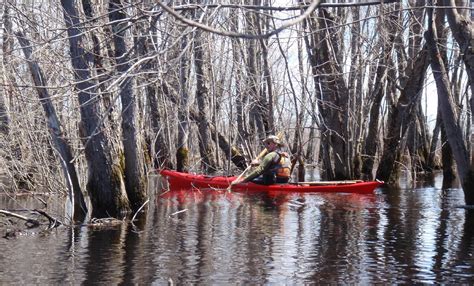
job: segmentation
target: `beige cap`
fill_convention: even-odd
[[[272,135],[268,136],[263,142],[265,143],[270,142],[272,142],[276,144],[282,146],[280,145],[284,145],[281,142],[281,141],[278,137],[274,135]]]

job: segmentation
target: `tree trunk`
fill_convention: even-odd
[[[163,124],[162,116],[160,113],[160,105],[158,99],[158,91],[162,91],[156,82],[156,78],[152,73],[160,68],[158,62],[154,59],[148,59],[143,65],[142,69],[144,73],[144,82],[138,84],[145,86],[145,92],[148,103],[147,108],[148,108],[150,124],[151,128],[151,133],[147,139],[149,152],[151,157],[151,162],[154,169],[161,169],[165,168],[169,169],[173,169],[169,147],[165,139],[165,135],[167,131],[166,124]],[[147,31],[143,28],[140,29],[140,35],[135,46],[139,57],[145,57],[154,52],[154,43],[155,39],[148,34],[157,35],[156,22],[159,18],[155,18],[150,24],[150,31]]]
[[[248,101],[248,97],[247,93],[243,89],[244,82],[242,72],[243,74],[242,68],[244,65],[241,54],[239,52],[241,48],[241,41],[237,38],[232,38],[231,41],[232,46],[233,74],[235,78],[233,86],[235,86],[235,102],[233,105],[231,101],[231,106],[234,105],[236,117],[237,131],[238,135],[236,139],[237,145],[236,150],[239,154],[243,153],[242,145],[249,141],[249,134],[246,123],[247,119],[244,110],[244,103]],[[238,30],[238,15],[230,15],[230,22],[231,30],[235,32]]]
[[[266,101],[264,93],[260,92],[259,85],[260,87],[260,77],[261,77],[259,68],[257,64],[257,41],[252,39],[245,40],[247,47],[247,71],[248,71],[246,80],[248,88],[247,92],[250,99],[253,100],[250,104],[249,118],[250,132],[251,139],[256,139],[263,140],[266,136],[266,130],[269,130],[264,126],[268,126],[265,115],[268,114],[267,107],[268,105]],[[256,15],[252,12],[248,12],[245,18],[246,20],[247,30],[249,34],[257,34],[256,27],[260,24]]]
[[[9,80],[7,69],[8,63],[8,56],[10,55],[13,48],[13,39],[11,23],[9,9],[9,4],[5,3],[1,6],[3,6],[3,15],[2,19],[3,25],[2,38],[3,42],[2,47],[3,74],[2,78],[3,86],[3,91],[0,95],[0,148],[3,149],[2,144],[6,143],[9,132],[10,126],[6,103],[6,99],[11,93],[12,84]]]
[[[125,41],[126,31],[124,27],[126,24],[126,17],[121,0],[111,0],[109,3],[109,18],[112,23],[113,36],[115,47],[115,58],[117,65],[118,75],[126,77],[121,82],[119,91],[122,105],[122,141],[124,149],[125,165],[124,172],[127,195],[133,210],[137,211],[147,199],[146,189],[147,185],[147,179],[144,173],[143,153],[141,139],[137,130],[137,107],[135,95],[133,91],[133,82],[131,77],[126,75],[131,67]]]
[[[362,178],[365,180],[373,180],[373,170],[379,142],[379,125],[382,100],[386,91],[385,86],[387,79],[388,68],[393,49],[395,39],[397,23],[398,23],[400,15],[397,11],[392,11],[386,21],[384,21],[380,34],[382,35],[389,34],[388,40],[382,37],[380,56],[375,74],[375,78],[371,94],[373,94],[373,98],[371,101],[370,112],[367,135],[365,141],[362,163]],[[382,8],[382,14],[386,11]]]
[[[319,124],[320,128],[320,134],[319,157],[321,158],[322,166],[320,167],[321,177],[327,180],[335,180],[335,174],[332,165],[333,165],[331,156],[330,139],[328,126],[326,122],[330,115],[329,108],[326,107],[326,102],[323,98],[323,84],[321,73],[322,73],[320,65],[319,47],[320,39],[315,32],[305,33],[304,38],[306,49],[311,67],[312,77],[314,85],[314,95],[315,99],[313,101],[318,108],[319,112],[320,120]],[[316,31],[319,29],[318,22],[314,19],[311,18],[303,21],[303,27],[311,31]]]
[[[187,87],[189,67],[189,62],[187,49],[188,43],[187,37],[188,36],[184,35],[181,40],[181,48],[183,52],[180,59],[179,70],[179,80],[180,84],[179,88],[180,92],[178,108],[178,146],[176,153],[177,163],[177,171],[182,172],[189,172],[189,151],[188,147],[189,125],[189,102]]]
[[[432,8],[428,8],[428,29],[425,34],[426,40],[430,48],[429,50],[431,58],[431,67],[433,71],[433,75],[436,83],[438,95],[438,100],[448,141],[454,156],[456,162],[459,178],[462,184],[465,196],[466,204],[470,205],[474,204],[474,171],[471,167],[468,153],[463,138],[461,129],[457,121],[458,116],[454,107],[452,94],[451,93],[450,84],[444,64],[437,46],[437,33],[436,28],[433,24],[433,12]]]
[[[364,180],[373,180],[373,169],[377,150],[379,129],[380,111],[382,104],[382,100],[385,92],[384,83],[386,79],[387,71],[386,65],[388,56],[390,55],[390,50],[383,49],[382,53],[386,53],[382,57],[377,68],[376,77],[374,84],[373,93],[374,94],[372,103],[370,109],[370,120],[368,126],[368,131],[365,142],[364,150],[363,155],[364,153],[362,168],[362,175]]]
[[[85,46],[83,33],[80,29],[78,14],[75,5],[75,1],[69,0],[61,0],[67,30],[71,56],[72,65],[76,81],[75,86],[78,93],[78,98],[80,105],[81,120],[80,125],[80,132],[85,149],[85,153],[88,169],[88,176],[87,189],[91,199],[92,205],[92,217],[108,217],[113,216],[118,217],[125,212],[130,210],[123,179],[123,174],[119,167],[113,162],[110,152],[110,143],[103,130],[103,126],[99,125],[100,119],[98,113],[99,108],[94,98],[96,95],[96,84],[91,79],[88,67],[92,60],[92,55],[83,48]]]
[[[263,79],[266,84],[266,91],[267,96],[265,96],[265,92],[262,92],[262,97],[267,104],[262,111],[266,111],[266,114],[264,114],[265,120],[263,121],[267,123],[265,130],[267,134],[276,134],[276,130],[274,124],[274,99],[272,78],[270,70],[268,48],[268,39],[259,38],[259,40],[262,53],[262,65]],[[260,18],[259,14],[257,12],[256,17],[256,22],[259,34],[262,34],[262,26],[266,25],[264,24]],[[261,5],[260,1],[255,0],[257,5]],[[265,1],[264,5],[268,6],[268,3]]]
[[[408,71],[406,72],[407,80],[396,105],[392,109],[387,128],[389,132],[384,140],[384,148],[381,160],[376,174],[376,178],[388,182],[396,182],[398,178],[396,177],[398,168],[397,161],[401,154],[400,143],[406,133],[408,125],[414,118],[417,104],[421,97],[421,92],[428,63],[427,51],[425,47],[419,54],[411,67],[407,67]]]
[[[366,133],[365,123],[369,110],[366,103],[367,99],[367,92],[364,88],[364,80],[367,76],[366,67],[364,63],[365,59],[362,58],[362,53],[363,37],[364,31],[362,31],[360,17],[361,10],[353,6],[350,10],[354,23],[350,31],[351,35],[350,46],[350,51],[352,56],[350,60],[351,70],[348,79],[348,90],[349,106],[348,110],[351,121],[347,128],[350,136],[348,149],[351,153],[352,163],[351,177],[358,179],[362,177],[362,153],[363,139]]]
[[[201,30],[195,30],[194,39],[194,60],[196,79],[196,97],[199,113],[199,117],[197,122],[199,133],[199,146],[202,162],[202,166],[206,173],[214,173],[217,169],[216,163],[213,157],[214,155],[213,145],[210,143],[211,135],[208,128],[209,124],[208,113],[209,90],[207,86],[207,78],[204,67],[204,56],[202,44],[202,35]]]
[[[12,94],[13,84],[15,83],[15,79],[10,76],[9,68],[8,67],[11,56],[13,49],[13,40],[12,25],[10,17],[10,9],[9,4],[4,2],[2,6],[3,6],[3,15],[2,20],[3,24],[2,39],[2,58],[3,64],[2,87],[3,91],[0,95],[0,149],[4,149],[1,147],[6,147],[8,139],[7,137],[10,132],[10,118],[8,115],[7,103],[7,98],[11,98]],[[3,143],[6,146],[2,146]]]
[[[165,142],[164,135],[165,130],[161,120],[161,116],[159,112],[159,107],[156,92],[156,87],[150,82],[147,87],[147,95],[149,104],[149,108],[152,130],[153,139],[151,144],[153,149],[153,161],[154,167],[159,169],[163,168],[167,168],[172,169],[171,156]]]
[[[448,140],[444,125],[441,119],[441,132],[440,130],[441,136],[441,159],[443,175],[442,189],[447,189],[453,187],[453,183],[456,178],[455,167],[453,156],[453,153],[449,144],[447,140]]]
[[[0,144],[3,144],[3,140],[1,138],[2,138],[6,139],[9,133],[9,118],[5,102],[5,99],[2,93],[1,95],[0,93]]]
[[[104,67],[104,59],[102,49],[101,42],[97,36],[96,30],[88,30],[89,34],[91,35],[91,39],[93,44],[93,54],[95,71],[99,82],[98,84],[101,98],[102,98],[103,108],[107,114],[108,124],[114,133],[117,129],[117,124],[118,120],[114,116],[114,109],[115,103],[112,102],[111,96],[111,92],[107,88],[106,82],[110,82],[110,76]],[[94,25],[99,25],[98,18],[95,17],[91,0],[81,0],[84,13],[86,19]],[[105,34],[110,33],[110,26],[107,25],[102,27],[105,30],[101,32]],[[111,53],[109,58],[113,58],[113,53]],[[109,52],[111,49],[109,47]]]
[[[441,128],[442,121],[440,112],[438,110],[434,130],[433,128],[428,158],[427,165],[427,170],[431,172],[438,167],[435,161],[436,154],[436,150],[439,143],[439,139]]]
[[[52,101],[46,88],[47,84],[44,74],[36,61],[32,57],[32,48],[28,39],[19,31],[16,35],[21,46],[29,67],[37,93],[46,116],[49,131],[55,148],[59,154],[60,164],[62,168],[69,193],[69,199],[73,208],[73,212],[71,215],[72,220],[76,222],[83,222],[87,213],[87,209],[81,189],[75,166],[73,163],[73,156],[69,144],[61,130],[61,125]]]
[[[474,33],[474,24],[472,20],[462,15],[454,7],[449,9],[443,9],[447,17],[453,35],[460,48],[460,52],[463,58],[470,84],[471,93],[471,98],[469,99],[470,107],[470,115],[474,114],[474,51],[473,47]],[[441,6],[456,7],[456,0],[439,0],[444,3],[437,3]],[[470,165],[474,164],[474,149],[472,145],[468,150],[471,150],[470,159]],[[470,143],[474,145],[474,128],[471,128],[470,132]],[[474,117],[471,115],[471,125],[474,125],[473,123]],[[472,195],[472,199],[474,202],[474,191]]]
[[[347,147],[348,133],[346,127],[348,123],[348,118],[347,114],[348,108],[348,94],[347,85],[343,77],[343,70],[338,61],[335,60],[341,52],[338,48],[338,43],[340,43],[339,35],[333,29],[333,17],[326,9],[320,9],[320,26],[322,30],[319,52],[319,63],[321,66],[321,70],[324,75],[320,77],[322,80],[322,102],[320,108],[327,110],[329,116],[324,118],[328,127],[328,135],[322,136],[322,140],[329,140],[327,146],[331,148],[326,150],[332,158],[334,165],[334,179],[339,180],[350,179],[351,162]]]

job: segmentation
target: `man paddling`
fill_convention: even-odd
[[[250,181],[258,184],[269,185],[277,183],[278,184],[287,183],[290,178],[290,166],[291,162],[287,153],[281,150],[283,146],[280,139],[276,135],[271,135],[263,141],[265,145],[267,152],[258,166],[250,174],[243,178],[239,178],[231,183],[231,187],[236,184]]]

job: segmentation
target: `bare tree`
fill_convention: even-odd
[[[65,138],[55,109],[47,89],[44,87],[48,85],[45,81],[45,77],[41,69],[37,63],[32,57],[32,48],[28,39],[20,32],[17,32],[17,38],[21,45],[25,58],[28,63],[29,69],[33,79],[34,84],[44,110],[48,125],[48,128],[56,149],[59,154],[59,163],[62,167],[65,181],[69,191],[69,199],[73,208],[73,213],[71,217],[75,222],[82,222],[85,218],[87,211],[87,209],[81,189],[78,176],[73,161],[73,156],[69,144]]]
[[[125,40],[126,32],[126,21],[125,8],[120,0],[113,0],[109,2],[109,18],[112,24],[113,36],[115,51],[115,58],[119,75],[124,78],[120,83],[120,95],[122,106],[122,142],[124,149],[125,164],[124,171],[127,195],[133,210],[135,211],[139,209],[147,199],[146,191],[147,181],[144,171],[143,153],[140,133],[137,132],[137,108],[136,97],[133,91],[133,79],[128,75],[131,67],[129,59]]]
[[[177,171],[186,172],[189,170],[189,149],[188,145],[189,131],[189,104],[188,81],[190,66],[189,67],[188,48],[188,35],[183,35],[180,41],[181,43],[181,48],[183,52],[179,61],[179,90],[180,92],[178,110],[178,141],[177,143],[178,147],[176,152],[177,164]]]
[[[9,5],[5,3],[1,6],[3,6],[3,15],[2,20],[3,24],[2,39],[3,44],[2,47],[2,51],[3,55],[2,59],[3,75],[2,79],[3,85],[3,91],[0,95],[0,147],[3,143],[9,133],[10,128],[9,123],[10,120],[7,112],[6,99],[11,93],[11,87],[7,79],[9,77],[9,73],[7,71],[8,61],[8,57],[11,53],[13,43],[12,32],[10,17]]]
[[[474,38],[474,23],[462,14],[455,8],[445,9],[445,13],[447,18],[453,35],[460,48],[462,56],[470,83],[471,97],[469,101],[470,107],[470,113],[474,115],[474,51],[472,48],[472,42]],[[441,0],[437,3],[450,7],[457,7],[457,1],[451,0]],[[474,164],[474,148],[470,147],[471,153],[470,158],[471,164]],[[470,140],[470,145],[474,145],[474,133],[471,129]],[[464,0],[459,2],[464,4]],[[474,120],[473,116],[470,120]]]
[[[250,39],[245,41],[246,47],[246,61],[247,73],[246,82],[248,86],[247,90],[250,107],[249,114],[249,128],[251,139],[258,138],[262,140],[266,137],[266,130],[268,130],[268,120],[267,116],[268,102],[264,93],[261,92],[260,86],[261,68],[258,64],[259,60],[256,54],[260,51],[257,47],[258,41]],[[259,17],[253,12],[247,12],[245,17],[246,21],[246,28],[249,34],[258,34],[258,28],[260,25]],[[260,2],[260,0],[254,0],[254,4]]]
[[[400,15],[397,10],[398,5],[397,5],[380,27],[380,54],[375,74],[375,78],[371,89],[372,97],[370,111],[370,120],[368,124],[368,129],[363,151],[364,157],[363,156],[362,174],[364,179],[373,179],[373,172],[375,157],[378,147],[379,122],[380,122],[382,100],[385,94],[385,83],[387,79],[389,65],[395,39],[397,33],[396,29]],[[381,7],[380,13],[384,13],[385,9]],[[383,18],[386,16],[380,16]]]
[[[348,93],[347,85],[343,75],[342,67],[337,59],[342,52],[340,49],[340,35],[334,25],[334,19],[332,14],[328,11],[324,9],[319,9],[319,21],[312,20],[308,26],[312,33],[312,38],[306,40],[307,49],[312,67],[315,85],[315,89],[320,91],[318,94],[318,106],[321,113],[321,155],[323,158],[323,177],[327,179],[344,179],[350,177],[351,161],[347,152],[346,144],[348,144],[347,130],[345,127],[347,123]]]
[[[384,148],[378,169],[377,168],[376,178],[381,180],[393,182],[397,181],[399,173],[396,171],[400,168],[396,165],[400,160],[401,153],[403,150],[400,143],[407,131],[409,123],[413,120],[416,113],[416,108],[421,97],[421,93],[428,63],[427,51],[425,47],[420,53],[414,61],[413,66],[407,67],[406,76],[406,84],[403,89],[396,105],[392,106],[392,111],[389,120],[387,128],[389,132],[384,140]]]
[[[450,84],[447,75],[446,69],[440,55],[437,45],[436,27],[433,23],[433,9],[428,7],[428,29],[425,35],[430,48],[431,66],[436,83],[438,94],[438,99],[440,103],[440,108],[445,128],[448,141],[455,158],[458,172],[464,191],[466,204],[470,205],[474,204],[474,175],[474,171],[470,163],[470,159],[463,138],[460,126],[457,120],[458,116],[454,107],[452,93],[451,95]]]
[[[88,67],[92,60],[92,55],[84,50],[84,38],[79,27],[79,20],[77,11],[75,5],[75,1],[67,0],[62,0],[61,4],[64,10],[64,19],[66,24],[70,49],[72,64],[76,81],[75,85],[77,89],[81,115],[80,132],[83,142],[85,156],[89,170],[88,175],[87,190],[91,198],[92,206],[92,217],[102,217],[117,216],[130,210],[122,172],[119,166],[113,162],[109,141],[104,132],[103,127],[100,123],[99,110],[98,104],[94,97],[97,93],[95,83],[91,78]]]
[[[213,158],[214,152],[212,146],[209,141],[211,139],[208,127],[208,115],[209,111],[208,104],[209,97],[207,84],[208,78],[205,73],[202,43],[202,39],[200,31],[196,31],[194,37],[194,60],[196,79],[196,100],[198,105],[199,111],[198,125],[199,129],[199,148],[203,162],[203,169],[210,173],[215,172],[216,168],[216,164]]]

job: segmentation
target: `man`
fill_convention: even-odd
[[[231,186],[236,184],[250,181],[255,183],[267,185],[278,183],[287,183],[290,178],[290,160],[288,154],[280,149],[284,146],[283,145],[277,136],[271,135],[263,141],[267,150],[267,154],[266,154],[257,168],[243,179],[238,179],[231,183]]]

